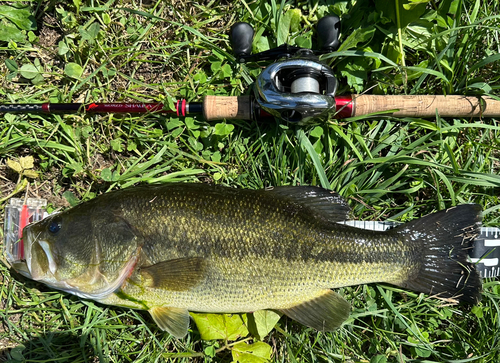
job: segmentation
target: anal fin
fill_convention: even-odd
[[[154,307],[148,310],[153,319],[160,329],[168,332],[177,338],[182,338],[187,334],[188,330],[190,317],[187,309],[178,308],[170,307]]]
[[[337,293],[331,290],[325,290],[324,294],[310,300],[290,308],[278,310],[281,312],[291,318],[305,325],[313,328],[319,331],[332,331],[338,329],[345,320],[349,317],[350,309],[350,304],[341,296]]]

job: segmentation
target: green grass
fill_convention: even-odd
[[[500,6],[497,1],[431,1],[410,10],[391,11],[400,1],[238,1],[143,1],[53,0],[15,3],[27,5],[24,21],[12,26],[5,18],[5,8],[0,8],[0,26],[16,27],[16,35],[0,41],[0,102],[61,102],[166,101],[183,97],[193,102],[205,95],[237,95],[247,92],[262,65],[234,63],[227,33],[235,21],[248,21],[255,29],[254,51],[276,47],[278,39],[292,44],[315,45],[314,25],[324,14],[337,13],[343,20],[340,51],[323,57],[333,67],[340,83],[339,93],[418,94],[488,94],[499,97]],[[162,116],[76,115],[0,115],[0,210],[5,207],[5,200],[24,179],[30,180],[29,195],[47,198],[53,210],[107,191],[142,183],[183,181],[208,182],[244,188],[260,188],[272,185],[320,185],[336,190],[350,201],[355,219],[407,221],[459,203],[479,203],[484,209],[484,226],[499,226],[500,156],[500,125],[496,119],[399,119],[383,117],[337,121],[321,119],[318,125],[300,128],[275,122],[259,123],[235,120],[208,123],[199,118],[166,118]],[[319,333],[283,317],[264,341],[272,347],[273,362],[498,362],[500,358],[500,282],[484,281],[483,301],[476,308],[449,306],[441,301],[389,286],[373,285],[346,287],[339,291],[354,305],[350,320],[336,333]],[[179,341],[158,330],[146,312],[104,306],[60,293],[19,276],[0,263],[0,360],[36,362],[157,362],[175,358],[179,361],[231,361],[233,346],[221,341],[203,341],[193,323],[190,335]],[[23,156],[34,156],[38,178],[21,177],[6,166],[7,160],[18,160]]]

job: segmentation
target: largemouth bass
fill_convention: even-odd
[[[159,327],[178,337],[186,336],[189,325],[189,311],[230,313],[251,312],[263,309],[277,310],[306,325],[322,331],[336,330],[349,315],[351,305],[331,288],[376,282],[385,282],[420,292],[470,303],[480,301],[481,280],[473,265],[467,261],[467,252],[477,235],[480,222],[480,207],[471,203],[435,213],[384,232],[363,230],[336,223],[347,219],[350,210],[344,199],[334,192],[316,187],[279,187],[262,190],[248,190],[198,184],[167,184],[131,188],[105,194],[26,227],[23,232],[24,251],[10,261],[14,269],[30,278],[75,295],[107,304],[148,310]]]

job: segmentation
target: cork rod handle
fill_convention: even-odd
[[[500,102],[488,96],[468,96],[452,95],[446,96],[424,95],[404,95],[398,96],[376,95],[352,95],[353,102],[352,109],[352,116],[360,116],[378,112],[391,111],[388,114],[399,117],[436,117],[436,112],[443,117],[496,117],[500,116]]]
[[[205,120],[209,121],[213,120],[230,119],[252,120],[252,113],[251,100],[250,96],[205,96],[203,102],[203,113]]]

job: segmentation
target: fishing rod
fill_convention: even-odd
[[[32,112],[53,113],[151,113],[174,114],[181,116],[201,113],[206,121],[226,119],[263,120],[274,117],[293,123],[305,124],[329,115],[337,119],[375,115],[422,118],[439,116],[444,117],[500,117],[500,101],[488,96],[436,95],[372,95],[368,94],[336,96],[337,80],[331,68],[319,60],[319,56],[337,50],[339,46],[340,19],[336,16],[325,16],[317,23],[317,36],[320,49],[314,50],[285,44],[269,50],[255,54],[251,54],[254,31],[249,23],[240,22],[232,26],[230,33],[231,44],[237,61],[241,63],[267,61],[275,61],[262,71],[257,78],[251,95],[239,96],[205,96],[201,102],[177,101],[174,111],[161,103],[89,103],[0,104],[0,113],[28,113]]]

